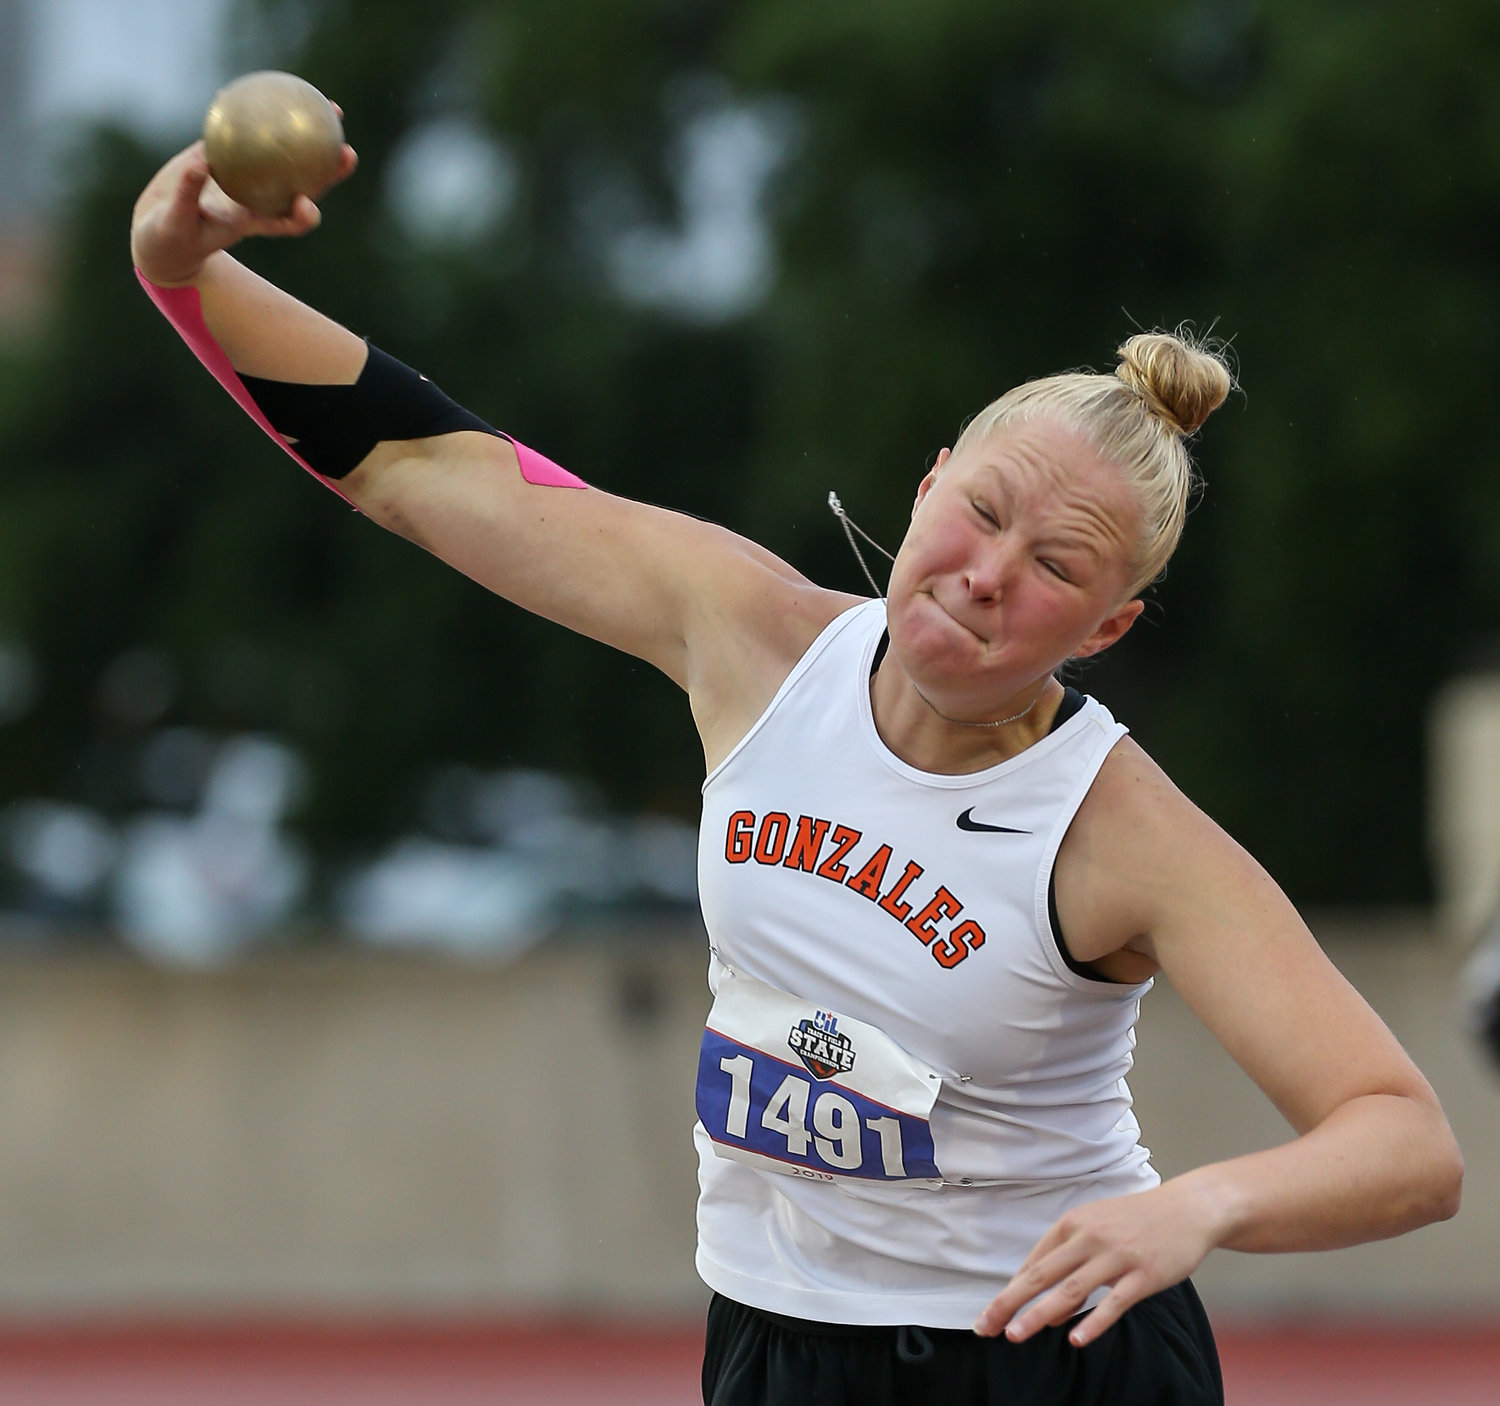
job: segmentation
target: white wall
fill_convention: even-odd
[[[218,975],[163,974],[113,954],[46,962],[11,958],[0,975],[0,1314],[273,1312],[696,1313],[705,1297],[692,1269],[694,1165],[689,1136],[699,1026],[708,1004],[701,935],[679,933],[652,944],[552,945],[503,970],[342,955],[264,959]],[[1482,1312],[1500,1301],[1500,1087],[1457,1022],[1453,993],[1457,950],[1431,937],[1418,917],[1317,922],[1331,953],[1410,1048],[1444,1099],[1470,1163],[1465,1208],[1456,1221],[1383,1244],[1319,1256],[1213,1256],[1198,1277],[1211,1307],[1231,1312]],[[1281,1120],[1163,985],[1146,998],[1134,1082],[1145,1138],[1164,1174],[1284,1139]]]
[[[1493,915],[1500,900],[1500,674],[1479,674],[1455,679],[1437,694],[1430,709],[1428,746],[1429,766],[1428,823],[1431,861],[1441,924],[1450,938],[1467,945]]]

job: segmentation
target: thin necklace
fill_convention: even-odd
[[[835,491],[830,491],[827,504],[842,526],[851,548],[864,574],[878,597],[885,601],[886,595],[875,580],[855,539],[856,533],[894,564],[895,558],[850,518]],[[1026,708],[1008,717],[996,720],[978,721],[956,719],[944,714],[912,683],[913,690],[935,715],[949,724],[971,727],[997,727],[1020,721],[1032,711],[1046,690],[1046,680],[1041,689]]]
[[[970,727],[991,728],[1016,722],[1027,716],[1035,707],[1046,690],[1046,680],[1041,689],[1027,707],[1008,717],[996,720],[976,721],[957,719],[944,714],[912,683],[913,690],[935,715],[951,724]]]

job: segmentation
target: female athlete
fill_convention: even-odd
[[[1210,1250],[1309,1251],[1399,1234],[1457,1211],[1462,1160],[1434,1093],[1380,1021],[1328,962],[1286,898],[1255,861],[1184,797],[1100,705],[1057,682],[1061,664],[1101,652],[1128,632],[1180,534],[1191,473],[1184,441],[1231,389],[1224,365],[1189,341],[1161,334],[1132,337],[1114,374],[1057,376],[1018,387],[982,412],[922,479],[884,601],[821,589],[767,551],[717,526],[600,492],[451,403],[431,383],[250,272],[224,251],[245,236],[305,234],[320,218],[307,197],[280,221],[251,215],[217,190],[197,145],[170,160],[138,200],[132,254],[147,292],[231,393],[280,444],[364,512],[513,602],[655,664],[687,691],[706,757],[700,875],[714,995],[698,1075],[699,1270],[712,1290],[703,1392],[711,1406],[1221,1402],[1214,1340],[1188,1278]],[[1140,1143],[1125,1084],[1139,999],[1160,971],[1293,1126],[1291,1141],[1160,1181]]]

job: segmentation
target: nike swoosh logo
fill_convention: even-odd
[[[1031,831],[976,821],[972,817],[972,806],[958,816],[956,823],[959,829],[972,832],[984,832],[1022,834],[1031,834]]]

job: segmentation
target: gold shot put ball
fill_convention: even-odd
[[[337,111],[315,87],[295,75],[277,71],[261,71],[242,76],[218,91],[208,109],[203,131],[206,155],[213,178],[230,198],[262,215],[283,216],[290,212],[296,194],[317,194],[333,180],[339,170],[344,133]]]

